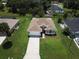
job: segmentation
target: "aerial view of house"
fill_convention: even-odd
[[[31,22],[27,31],[29,32],[29,36],[36,36],[41,37],[43,32],[44,29],[44,31],[44,34],[49,35],[56,35],[56,31],[55,33],[56,28],[54,23],[51,18],[33,18]],[[41,29],[43,28],[41,27],[45,28],[43,29]]]
[[[79,59],[79,0],[0,0],[0,59]]]

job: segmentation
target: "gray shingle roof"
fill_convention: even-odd
[[[68,19],[64,20],[64,21],[70,29],[72,32],[78,32],[79,30],[79,18],[73,18],[75,19],[70,19],[72,20]]]
[[[65,11],[63,9],[56,5],[52,4],[51,7],[52,11],[56,12],[57,11]]]

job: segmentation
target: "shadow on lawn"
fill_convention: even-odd
[[[7,49],[11,48],[13,44],[12,43],[11,41],[8,41],[6,42],[2,45],[3,49]]]

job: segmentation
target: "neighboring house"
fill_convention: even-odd
[[[36,37],[41,37],[43,33],[46,35],[56,35],[55,29],[56,30],[55,26],[51,18],[33,18],[31,22],[27,31],[29,32],[29,36]],[[44,32],[41,27],[43,27],[41,26],[45,27]]]
[[[64,20],[64,26],[69,28],[70,33],[75,36],[75,38],[74,41],[76,42],[77,46],[79,46],[79,18],[68,19]],[[75,41],[76,40],[76,41]]]
[[[79,18],[74,18],[72,19],[68,19],[64,20],[64,26],[69,28],[70,32],[71,32],[77,37],[79,37],[79,36],[75,35],[79,33]]]
[[[58,6],[58,4],[51,4],[51,9],[53,13],[64,13],[64,9]]]
[[[12,19],[0,19],[0,23],[7,23],[10,29],[9,31],[11,32],[15,31],[13,30],[16,29],[17,25],[18,27],[19,21],[20,20]],[[5,35],[7,33],[4,33],[0,32],[0,35]]]

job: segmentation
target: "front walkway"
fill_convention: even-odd
[[[40,46],[39,48],[40,44],[39,46],[40,42],[39,44],[40,40],[40,38],[29,38],[29,40],[26,53],[23,59],[40,59],[40,55],[39,52]]]

